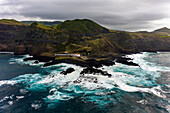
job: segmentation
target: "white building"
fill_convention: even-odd
[[[80,57],[82,55],[78,54],[74,54],[64,53],[62,54],[54,54],[54,56],[69,56],[76,57]]]

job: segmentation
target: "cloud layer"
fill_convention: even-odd
[[[153,30],[157,28],[163,27],[165,26],[170,27],[170,0],[0,0],[0,18],[13,18],[19,20],[63,20],[81,18],[88,18],[93,20],[111,29],[127,30],[131,31],[144,30]]]

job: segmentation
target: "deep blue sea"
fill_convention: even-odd
[[[106,71],[113,76],[109,78],[105,76],[97,74],[96,75],[90,74],[80,75],[80,73],[84,68],[79,66],[63,63],[47,67],[41,67],[45,63],[34,64],[34,61],[30,61],[24,62],[23,59],[31,56],[28,55],[22,55],[16,56],[12,54],[0,53],[0,113],[169,113],[170,111],[170,52],[162,52],[154,53],[145,52],[141,53],[135,54],[125,56],[133,59],[132,62],[139,64],[139,66],[130,66],[118,63],[112,66],[104,66],[99,69]],[[71,67],[75,69],[75,71],[69,74],[65,75],[59,73]],[[94,82],[95,79],[98,82]]]

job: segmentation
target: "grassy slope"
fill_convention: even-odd
[[[1,19],[0,22],[0,24],[13,25],[26,25],[24,23],[17,21],[13,19]]]
[[[163,28],[158,29],[151,33],[153,33],[157,35],[167,36],[166,35],[170,36],[170,29],[169,29],[165,27]]]
[[[46,26],[42,24],[38,23],[37,27],[39,27],[39,28],[47,30],[52,29],[52,27]]]
[[[124,53],[130,53],[144,51],[166,50],[170,50],[170,37],[166,35],[157,35],[157,33],[150,33],[146,32],[142,33],[141,32],[137,33],[133,33],[118,31],[114,31],[110,30],[110,32],[105,28],[101,26],[90,20],[84,19],[85,20],[80,20],[66,21],[55,27],[58,29],[40,24],[35,24],[35,26],[23,24],[23,23],[13,20],[2,19],[4,20],[0,20],[0,50],[9,50],[14,51],[19,54],[23,54],[28,53],[45,56],[51,56],[55,53],[61,53],[65,52],[72,53],[79,53],[86,56],[91,57],[102,57],[119,54]]]

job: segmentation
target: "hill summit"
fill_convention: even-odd
[[[170,36],[170,29],[166,27],[165,27],[158,29],[153,32],[156,33],[158,35],[166,35]]]
[[[12,19],[0,19],[0,24],[4,24],[13,25],[25,25],[25,24],[16,20]]]
[[[91,20],[87,19],[76,19],[74,20],[67,20],[62,23],[58,25],[57,26],[56,28],[60,30],[65,30],[75,32],[81,33],[79,34],[83,35],[92,35],[100,33],[105,33],[109,32],[109,30],[102,26],[98,24]]]

